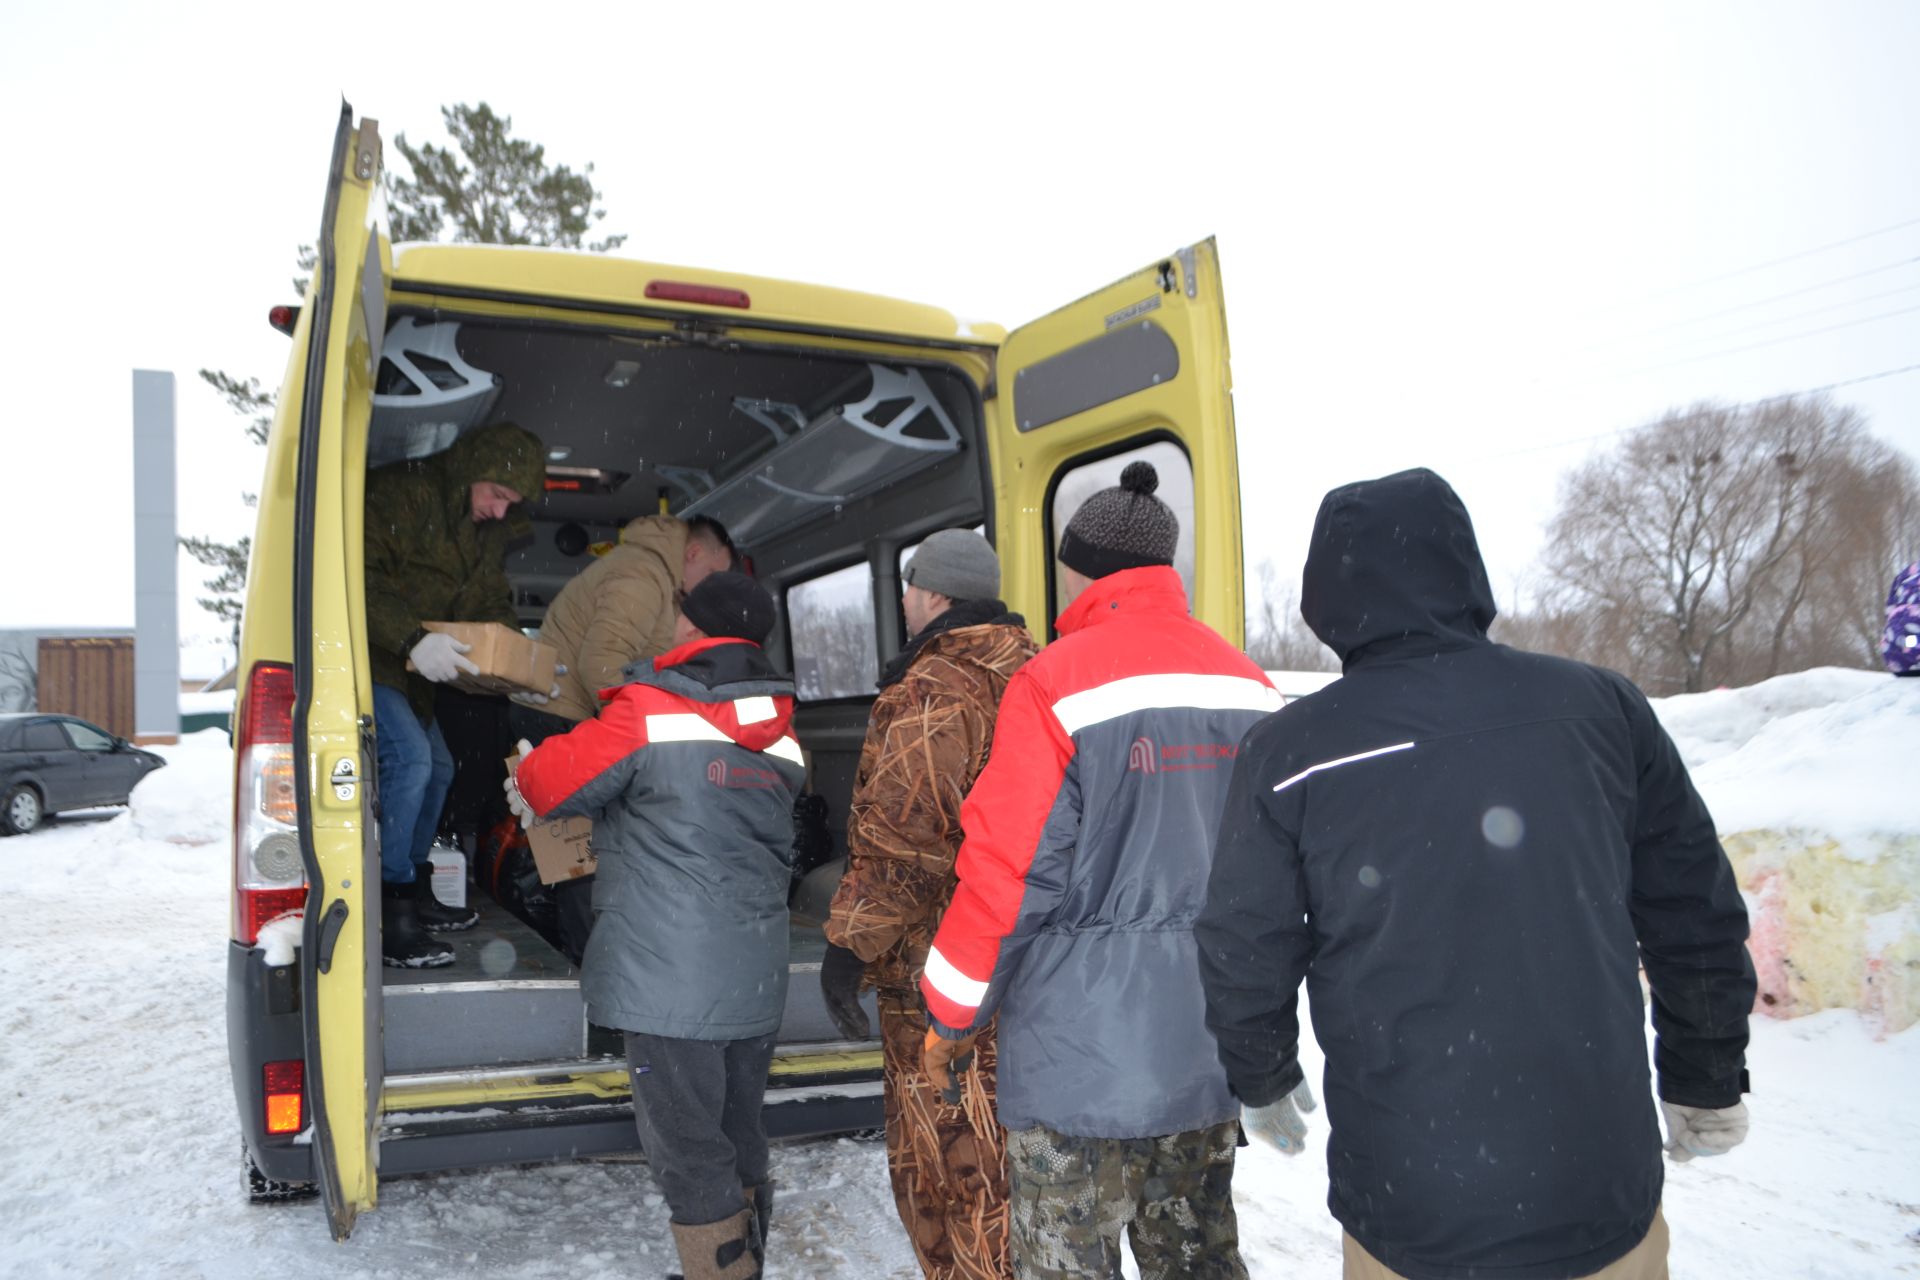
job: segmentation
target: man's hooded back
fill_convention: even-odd
[[[1470,518],[1458,495],[1442,478],[1427,469],[1414,469],[1337,488],[1326,495],[1317,515],[1302,582],[1301,611],[1311,630],[1345,662],[1377,646],[1385,652],[1451,649],[1483,641],[1497,610]]]

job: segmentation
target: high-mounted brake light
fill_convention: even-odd
[[[283,334],[291,336],[297,323],[301,310],[299,306],[285,305],[276,305],[270,309],[268,318],[270,326]]]
[[[751,309],[750,297],[745,290],[672,281],[655,280],[648,283],[645,289],[645,296],[650,299],[683,302],[740,309]]]
[[[271,1135],[297,1134],[303,1126],[303,1088],[304,1064],[300,1059],[269,1062],[263,1065],[264,1091],[264,1116],[266,1132]]]
[[[234,913],[231,936],[249,947],[257,942],[261,927],[273,919],[305,908],[306,888],[299,836],[292,721],[295,692],[291,666],[260,662],[251,670],[236,717],[234,819]]]

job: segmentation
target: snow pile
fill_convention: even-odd
[[[1753,687],[1666,699],[1653,704],[1682,752],[1713,814],[1753,916],[1752,950],[1759,973],[1761,1010],[1785,1018],[1837,1007],[1858,1008],[1876,1026],[1896,1032],[1920,1021],[1920,790],[1912,775],[1913,744],[1920,743],[1920,683],[1868,672],[1821,669],[1776,678]]]

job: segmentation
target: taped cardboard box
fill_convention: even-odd
[[[589,818],[575,817],[560,820],[539,822],[526,829],[531,852],[542,884],[554,884],[595,873],[597,860],[590,847],[592,824]],[[517,754],[505,762],[510,776],[516,772],[520,758]]]
[[[462,623],[429,621],[422,624],[427,630],[449,634],[471,647],[464,657],[480,668],[477,674],[462,673],[448,685],[472,694],[509,694],[519,692],[549,694],[554,686],[558,654],[555,648],[500,623]],[[416,670],[409,659],[407,670]]]

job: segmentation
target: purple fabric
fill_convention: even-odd
[[[1889,590],[1882,644],[1882,654],[1888,670],[1896,675],[1920,675],[1920,561],[1907,566],[1894,580]]]

